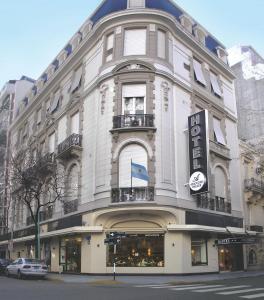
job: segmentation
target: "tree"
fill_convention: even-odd
[[[60,170],[58,163],[57,163],[53,153],[49,153],[44,156],[38,151],[29,146],[19,151],[11,160],[11,176],[10,176],[12,187],[12,197],[13,205],[27,208],[31,220],[35,227],[35,257],[40,259],[39,238],[39,222],[49,215],[52,211],[56,202],[64,200],[64,188],[65,184],[64,175]],[[19,216],[19,211],[17,213]]]

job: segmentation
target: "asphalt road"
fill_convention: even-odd
[[[173,300],[177,299],[182,300],[193,300],[194,296],[196,300],[212,299],[216,300],[220,299],[225,300],[238,299],[236,300],[249,299],[264,299],[264,276],[258,277],[244,278],[229,280],[188,284],[179,286],[175,284],[148,285],[112,284],[111,282],[99,283],[65,283],[57,281],[40,280],[32,279],[20,280],[13,278],[0,277],[0,299],[3,300],[54,300],[92,300],[144,300]]]

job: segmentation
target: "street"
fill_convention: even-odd
[[[85,300],[89,299],[104,300],[130,300],[135,299],[139,300],[143,299],[166,300],[178,299],[183,300],[189,300],[195,297],[196,300],[209,299],[231,299],[264,299],[264,276],[216,281],[189,283],[185,285],[181,285],[176,283],[158,284],[144,284],[144,277],[142,277],[142,284],[134,284],[122,283],[122,277],[118,278],[118,283],[113,283],[110,279],[104,282],[84,283],[68,283],[57,281],[29,279],[23,280],[19,280],[15,278],[7,278],[1,275],[0,280],[0,300],[28,300],[43,299],[56,300],[60,299],[69,300]]]

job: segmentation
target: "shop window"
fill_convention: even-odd
[[[60,258],[59,262],[62,267],[64,272],[80,273],[81,269],[81,248],[82,238],[80,237],[75,237],[77,238],[71,237],[65,237],[67,238],[62,238],[60,241],[60,253],[59,258]]]
[[[206,82],[202,68],[202,64],[196,60],[194,58],[193,62],[194,74],[194,78],[197,83],[205,87],[206,86]]]
[[[157,53],[158,57],[165,59],[166,57],[166,33],[162,30],[158,30],[157,33]]]
[[[212,93],[216,96],[220,98],[222,97],[222,94],[220,86],[218,80],[217,75],[213,74],[215,73],[210,72],[210,76],[211,88]]]
[[[114,33],[109,34],[106,38],[106,62],[108,62],[112,60],[113,60],[113,56],[114,40]]]
[[[213,118],[213,122],[214,136],[214,141],[220,144],[225,145],[226,145],[225,138],[221,127],[221,123],[219,119],[215,118]]]
[[[257,257],[256,253],[252,248],[249,252],[248,260],[248,264],[251,265],[256,265],[257,263]]]
[[[146,55],[146,29],[127,29],[126,31],[125,29],[124,40],[124,54],[125,56],[132,55]]]
[[[116,254],[115,256],[116,266],[121,267],[164,267],[164,234],[130,234],[126,237],[122,239],[121,243],[116,246]],[[112,266],[114,258],[114,245],[109,245],[107,253],[107,266]]]
[[[204,239],[193,239],[192,237],[191,246],[191,250],[192,264],[193,266],[202,265],[206,265],[208,264],[207,245],[207,241]]]

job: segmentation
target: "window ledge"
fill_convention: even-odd
[[[230,160],[231,160],[230,153],[230,149],[226,146],[218,143],[214,141],[210,140],[209,147],[210,148],[210,152],[214,152],[217,155],[225,159]]]

